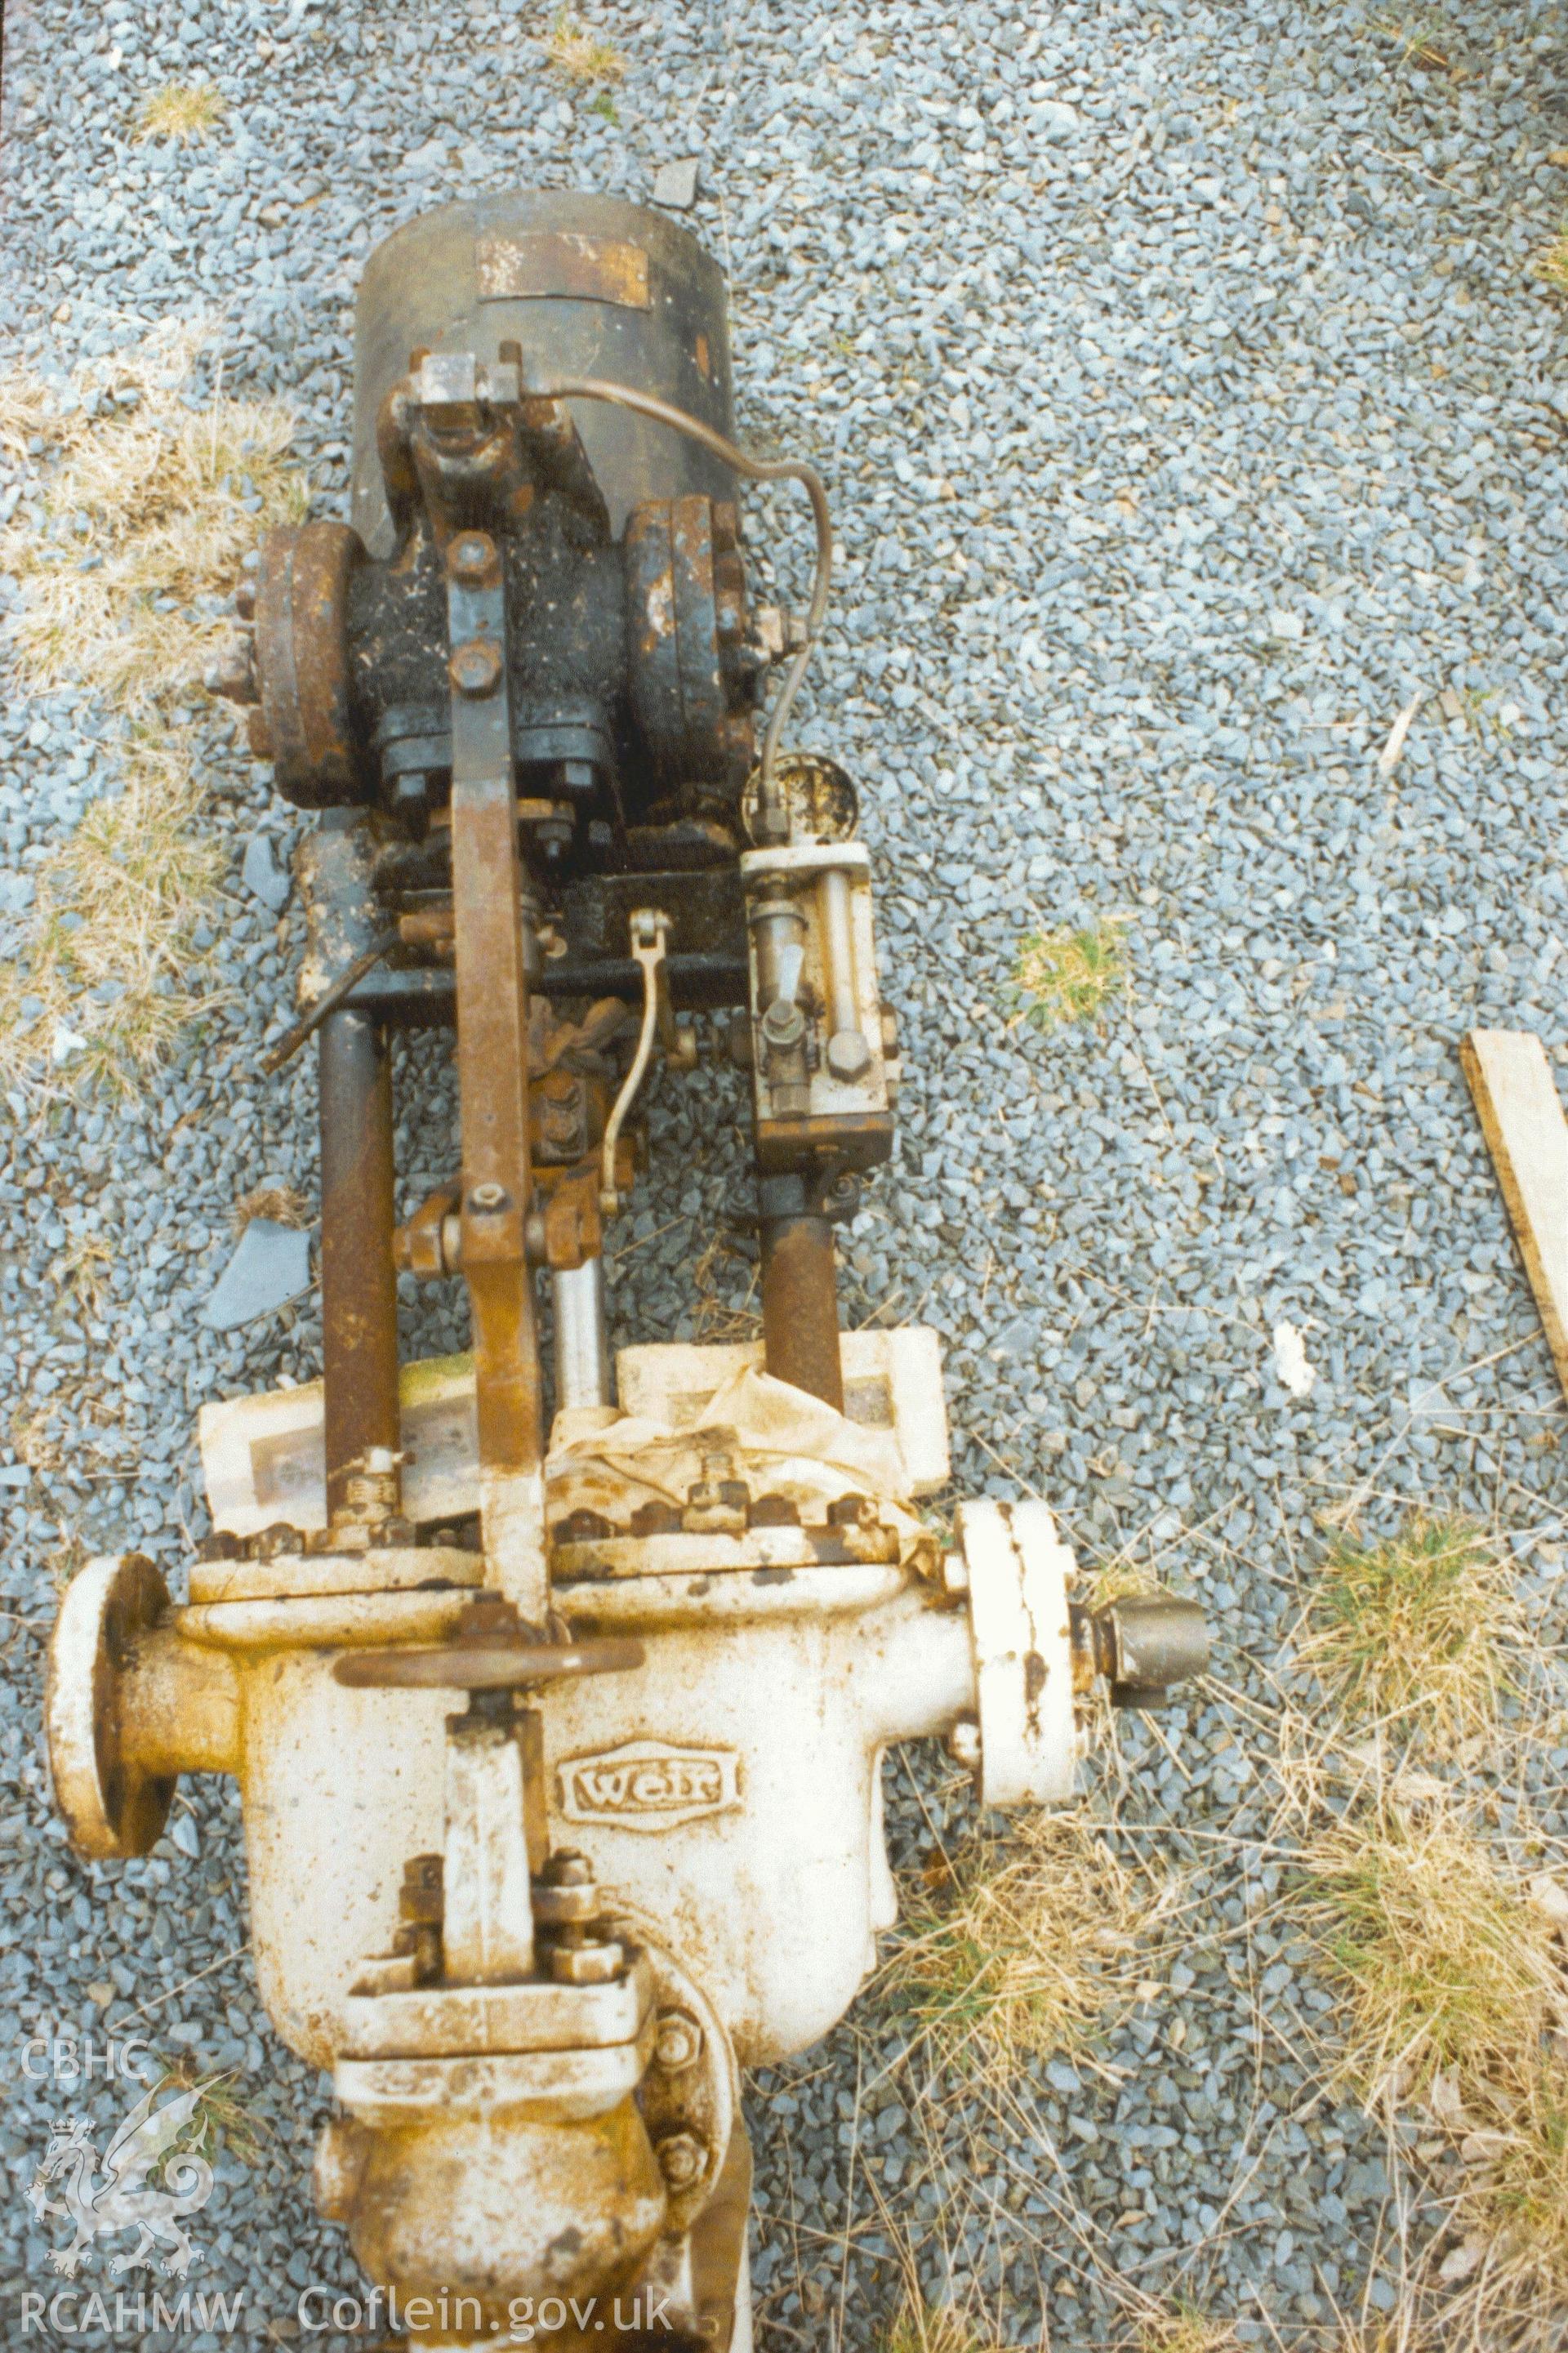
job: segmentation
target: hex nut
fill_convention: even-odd
[[[591,1862],[579,1851],[561,1848],[550,1854],[545,1862],[542,1875],[549,1885],[560,1887],[577,1887],[592,1885],[595,1876]]]
[[[500,649],[490,640],[475,638],[456,648],[449,663],[449,675],[459,692],[470,698],[479,699],[492,693],[500,681],[502,665]]]
[[[701,2053],[704,2040],[700,2025],[687,2011],[675,2008],[660,2012],[657,2023],[654,2053],[656,2063],[663,2072],[670,2073],[683,2072],[694,2064]]]
[[[495,565],[496,553],[493,542],[484,533],[465,532],[458,534],[448,548],[447,564],[452,576],[460,582],[470,585],[482,585]]]
[[[666,2184],[674,2190],[689,2189],[700,2180],[707,2168],[708,2153],[705,2144],[691,2132],[679,2131],[665,2136],[656,2145],[656,2156]]]
[[[782,998],[773,1001],[763,1014],[761,1024],[762,1034],[768,1047],[781,1052],[792,1050],[803,1041],[805,1031],[805,1018],[798,1006]]]
[[[624,1947],[617,1941],[552,1946],[549,1956],[550,1975],[554,1983],[582,1987],[612,1983],[622,1975],[627,1963]]]

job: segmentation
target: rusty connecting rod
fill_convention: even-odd
[[[761,1289],[766,1368],[770,1374],[817,1397],[841,1413],[844,1401],[832,1225],[826,1217],[806,1206],[805,1183],[797,1176],[764,1177],[760,1186]]]

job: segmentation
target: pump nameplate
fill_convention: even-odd
[[[645,1738],[563,1760],[557,1768],[558,1810],[566,1820],[646,1831],[669,1831],[740,1805],[738,1756],[727,1749],[679,1746],[658,1739]]]

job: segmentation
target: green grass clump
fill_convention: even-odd
[[[1491,1860],[1485,1847],[1440,1804],[1418,1820],[1391,1805],[1345,1817],[1320,1834],[1305,1855],[1324,1967],[1349,1997],[1344,2035],[1346,2073],[1374,2096],[1392,2084],[1418,2089],[1439,2072],[1465,2080],[1513,2073],[1535,2047],[1554,1980],[1550,1926]]]
[[[1021,944],[1009,993],[1017,1017],[1042,1029],[1099,1017],[1110,995],[1125,990],[1127,976],[1124,936],[1125,918],[1112,917],[1092,926],[1076,929],[1065,926],[1050,932],[1029,934]]]
[[[1138,1976],[1137,1947],[1168,1907],[1173,1887],[1163,1876],[1126,1866],[1094,1824],[1076,1816],[1042,1814],[1019,1821],[1006,1841],[975,1840],[946,1886],[915,1893],[906,1937],[889,1966],[893,1998],[919,2025],[935,2058],[975,2079],[1005,2082],[1028,2058],[1085,2045],[1107,2010],[1129,1998]]]
[[[1382,1725],[1420,1730],[1439,1748],[1492,1730],[1500,1697],[1507,1686],[1500,1641],[1514,1630],[1516,1611],[1506,1559],[1492,1537],[1464,1515],[1415,1514],[1394,1537],[1372,1544],[1344,1541],[1329,1555],[1310,1602],[1311,1630],[1301,1653],[1349,1712]]]

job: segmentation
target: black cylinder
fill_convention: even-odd
[[[375,1019],[362,1011],[342,1009],[329,1016],[319,1032],[325,1464],[329,1523],[348,1506],[348,1481],[363,1469],[369,1449],[398,1451],[400,1433],[395,1271],[393,1251],[395,1202],[392,1096],[389,1053]]]
[[[598,376],[658,396],[732,438],[731,385],[724,281],[721,268],[690,234],[661,213],[615,198],[571,192],[517,190],[445,206],[404,226],[373,251],[364,269],[355,312],[355,388],[352,522],[374,556],[388,557],[395,543],[376,448],[376,419],[386,393],[406,373],[412,351],[472,352],[492,362],[504,340],[520,344],[526,375]],[[601,402],[576,401],[571,409],[617,534],[635,502],[697,493],[733,501],[736,479],[717,459],[670,429]]]

